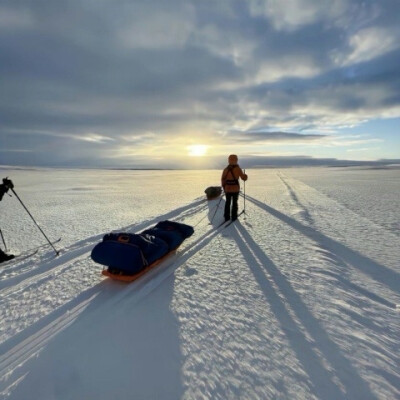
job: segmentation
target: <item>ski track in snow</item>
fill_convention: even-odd
[[[324,321],[334,334],[338,323],[346,331],[354,322],[367,324],[367,318],[355,312],[343,323],[342,309],[332,308],[332,302],[338,301],[338,293],[329,293],[326,299],[319,299],[321,303],[316,318],[310,310],[315,309],[315,299],[312,294],[321,295],[325,285],[320,281],[321,290],[312,290],[316,282],[312,281],[305,271],[297,271],[295,288],[290,283],[292,273],[289,268],[282,272],[268,255],[280,247],[276,241],[265,252],[249,233],[251,226],[247,223],[234,227],[229,239],[222,239],[220,258],[227,258],[224,274],[220,278],[213,269],[202,284],[210,286],[213,281],[215,287],[208,287],[202,300],[194,299],[192,294],[200,291],[202,287],[190,287],[183,293],[190,293],[190,299],[183,298],[181,302],[186,303],[190,300],[188,314],[192,313],[197,304],[205,303],[211,293],[218,297],[221,291],[224,296],[204,309],[193,320],[194,327],[187,333],[187,341],[192,348],[188,352],[188,368],[192,373],[188,379],[193,387],[198,379],[199,367],[194,354],[203,351],[206,355],[197,355],[198,360],[209,358],[202,382],[208,382],[208,386],[202,386],[194,393],[190,387],[190,398],[225,398],[245,397],[249,391],[255,394],[249,398],[273,398],[278,395],[276,388],[282,386],[293,389],[279,395],[285,398],[343,398],[345,393],[350,398],[368,399],[377,398],[370,390],[366,382],[342,352],[341,348],[326,332],[326,328],[320,321]],[[379,304],[393,309],[395,304],[357,287],[357,299],[360,294],[367,295],[367,299],[378,300]],[[272,332],[270,327],[258,330],[254,325],[255,320],[260,324],[268,322],[272,325],[281,325],[281,332]],[[240,355],[239,359],[247,358],[245,364],[252,368],[259,367],[256,375],[241,370],[244,362],[237,362],[233,354]],[[395,353],[385,353],[395,376],[397,360]],[[203,320],[209,323],[209,314],[215,316],[215,322],[207,329],[197,325]],[[377,342],[374,352],[383,344],[380,335],[386,329],[380,328],[374,338]],[[248,270],[242,271],[244,259],[256,281],[249,282]],[[396,349],[396,330],[392,329],[390,347]],[[270,370],[280,370],[279,377],[271,381]],[[216,354],[208,354],[207,345],[215,350],[215,343],[219,344]],[[232,277],[236,278],[237,292],[232,292]],[[271,312],[265,313],[265,300],[270,303]],[[300,365],[289,365],[292,359],[296,357]],[[294,385],[282,383],[282,375]],[[248,317],[250,313],[255,313],[258,308],[261,315]],[[369,332],[359,335],[364,339],[371,336]],[[255,204],[266,211],[263,205],[249,198]],[[216,373],[218,369],[224,371],[223,378]],[[295,354],[284,354],[291,347]],[[346,340],[339,336],[342,345],[347,345]],[[363,357],[364,350],[358,350],[359,358]],[[305,281],[306,286],[299,288],[299,282]],[[273,388],[270,393],[265,393],[265,387]],[[273,365],[273,361],[278,361],[279,368]],[[228,324],[218,320],[222,316]],[[304,238],[300,237],[298,242],[304,242]],[[229,342],[233,348],[229,353]],[[242,300],[247,297],[248,305]],[[310,266],[316,262],[310,259]],[[254,295],[248,299],[248,292]],[[336,318],[332,325],[330,318]],[[233,327],[227,330],[227,324]],[[350,344],[355,342],[352,336]],[[243,260],[239,259],[241,251]],[[286,263],[290,257],[285,256]],[[266,339],[262,333],[269,335]],[[299,293],[305,296],[305,301]],[[270,342],[276,342],[274,347]],[[242,383],[247,378],[249,382]]]
[[[0,299],[2,319],[8,327],[8,332],[2,332],[0,339],[0,353],[5,355],[0,358],[0,376],[7,376],[16,366],[20,366],[20,362],[29,360],[59,332],[68,327],[97,295],[103,292],[107,284],[114,286],[115,290],[111,291],[112,303],[120,301],[123,296],[137,297],[137,301],[151,291],[195,252],[199,251],[216,233],[210,225],[201,238],[197,236],[195,241],[189,238],[178,251],[179,259],[174,263],[172,269],[168,269],[175,257],[163,264],[163,266],[146,274],[142,279],[127,286],[118,282],[108,282],[102,279],[98,267],[84,268],[88,263],[94,265],[90,258],[90,251],[103,235],[96,236],[80,243],[69,249],[63,249],[63,254],[56,259],[50,254],[44,254],[43,259],[30,264],[41,264],[36,268],[32,267],[19,275],[4,279],[5,283],[0,292]],[[184,222],[192,216],[205,211],[204,199],[153,220],[121,229],[120,231],[139,232],[153,225],[160,220],[172,219]],[[8,393],[9,388],[0,387],[0,393]],[[26,314],[21,315],[20,311],[21,307],[25,310]],[[82,276],[82,271],[87,271],[87,276]],[[98,284],[93,287],[93,282],[97,280]],[[28,262],[24,261],[22,265],[26,266]],[[18,265],[13,268],[18,271]],[[40,298],[36,295],[41,292]],[[47,259],[51,260],[43,263]],[[162,273],[167,268],[167,272]]]
[[[48,304],[50,310],[65,302],[70,297],[74,297],[82,288],[82,282],[87,282],[88,288],[92,286],[94,277],[99,274],[90,258],[91,249],[102,239],[102,234],[67,249],[63,249],[62,253],[57,259],[51,252],[44,255],[40,261],[31,261],[31,268],[15,276],[7,277],[0,282],[0,303],[1,309],[5,314],[2,318],[7,321],[8,316],[11,322],[16,319],[19,312],[18,308],[24,301],[28,304],[37,298],[37,291],[41,292],[43,298],[38,299],[43,302],[35,307],[31,308],[30,312],[46,312]],[[160,220],[180,217],[184,220],[190,215],[186,211],[182,214],[178,211],[137,225],[125,227],[120,231],[139,232],[153,225]],[[201,200],[191,205],[189,211],[198,210],[198,205],[205,202]],[[28,315],[24,315],[23,324],[29,326]],[[77,292],[70,293],[73,286],[75,280]],[[82,268],[89,263],[94,268]],[[7,338],[0,336],[1,343]],[[15,311],[17,315],[10,314],[10,310]],[[56,300],[56,305],[47,303]],[[17,332],[10,332],[7,336],[11,336]],[[89,275],[82,275],[82,270]],[[59,288],[55,285],[65,285]],[[27,265],[27,261],[21,264]],[[98,281],[102,281],[100,275]],[[64,295],[60,299],[59,294]],[[59,278],[62,273],[62,279]]]
[[[43,400],[88,398],[105,399],[152,398],[177,399],[389,399],[400,398],[399,349],[399,271],[398,258],[399,238],[393,232],[356,213],[336,200],[290,176],[290,171],[268,171],[268,188],[247,189],[246,212],[238,221],[227,228],[213,229],[222,219],[223,202],[210,226],[218,200],[206,203],[202,198],[155,218],[124,227],[120,231],[139,232],[165,218],[195,225],[195,235],[184,242],[176,254],[137,281],[128,285],[102,278],[99,267],[90,258],[90,251],[103,235],[95,235],[63,248],[59,257],[47,249],[41,250],[33,259],[10,265],[0,271],[0,313],[2,321],[0,335],[0,399],[22,399],[31,392]],[[108,374],[121,364],[126,368],[110,380]],[[42,372],[46,378],[38,388],[35,384]],[[107,342],[114,334],[117,344]],[[102,367],[94,367],[91,357]],[[114,326],[122,326],[116,334]],[[155,385],[151,377],[159,379]]]

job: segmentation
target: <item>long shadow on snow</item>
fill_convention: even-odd
[[[136,282],[128,285],[124,283],[115,282],[109,279],[105,279],[98,284],[82,292],[73,299],[48,314],[32,325],[0,344],[0,354],[4,354],[0,358],[0,373],[4,365],[16,361],[13,354],[8,360],[7,353],[9,350],[16,346],[20,347],[22,343],[33,337],[46,337],[45,342],[48,338],[47,329],[51,330],[54,334],[59,330],[53,328],[57,324],[62,330],[64,326],[68,324],[58,323],[58,320],[62,320],[64,315],[69,314],[72,319],[94,298],[101,294],[106,297],[105,301],[112,306],[123,299],[123,297],[136,294],[144,288],[147,282],[151,281],[163,267],[158,267],[148,273]],[[217,233],[212,227],[189,245],[182,245],[183,249],[178,250],[179,258],[175,262],[176,256],[171,256],[167,261],[167,269],[170,264],[174,263],[174,268],[169,271],[171,273],[176,269],[182,265],[191,257],[207,245]],[[36,344],[32,347],[41,347]],[[27,349],[28,353],[31,350]]]
[[[394,309],[396,309],[396,304],[356,284],[352,282],[338,273],[333,272],[324,270],[315,270],[315,272],[325,276],[329,276],[333,278],[345,288],[350,288],[350,289],[371,300],[384,306]]]
[[[281,174],[283,173],[279,173],[278,176],[288,191],[290,196],[295,203],[296,204],[303,210],[305,220],[310,224],[308,225],[314,225],[314,221],[311,215],[306,207],[302,204],[297,195],[293,189],[286,180],[286,178]]]
[[[109,281],[101,286],[102,290],[79,315],[70,326],[59,332],[36,357],[21,367],[20,376],[27,375],[11,393],[9,399],[35,398],[40,399],[86,399],[107,400],[115,398],[127,399],[157,398],[174,400],[181,397],[183,391],[180,372],[183,357],[180,350],[179,323],[170,309],[174,285],[174,275],[170,275],[151,295],[138,301],[136,296],[127,296],[127,285]],[[123,296],[119,296],[119,291],[125,292]],[[20,377],[11,377],[13,382]]]
[[[247,199],[258,207],[284,222],[290,226],[319,244],[322,247],[328,248],[333,253],[337,259],[341,259],[350,264],[355,268],[368,275],[375,280],[387,286],[396,293],[397,293],[400,286],[400,277],[398,273],[383,265],[379,264],[367,257],[324,235],[313,228],[302,224],[294,219],[250,196],[246,196]]]
[[[105,233],[102,233],[77,242],[69,248],[65,249],[57,258],[50,256],[51,252],[45,256],[50,259],[38,267],[22,273],[18,275],[7,278],[0,281],[0,290],[4,288],[8,288],[19,284],[25,280],[37,275],[39,279],[41,274],[45,274],[50,270],[68,262],[89,252],[98,241],[102,239]],[[141,223],[129,225],[118,230],[131,232],[134,231],[139,232],[150,226],[154,225],[161,220],[172,220],[183,213],[180,220],[182,220],[194,213],[199,211],[198,207],[204,204],[204,198],[162,215]]]
[[[337,400],[342,398],[371,400],[376,398],[367,385],[351,364],[342,354],[340,349],[329,337],[318,321],[308,309],[300,297],[277,267],[256,243],[243,226],[234,224],[235,232],[234,238],[245,259],[249,261],[249,265],[265,297],[269,301],[271,309],[280,323],[290,343],[305,371],[310,378],[317,398]],[[330,363],[347,392],[343,393],[334,381],[334,375],[325,368],[316,352],[315,347],[320,351],[326,360]],[[312,338],[314,343],[309,341],[289,312],[286,303],[290,306],[302,325]],[[270,281],[271,279],[284,297],[283,301]],[[270,275],[267,279],[266,272]]]
[[[178,257],[172,257],[166,266],[154,269],[137,281],[129,285],[107,279],[89,289],[22,332],[0,345],[0,350],[4,355],[0,360],[0,372],[14,370],[7,380],[0,384],[1,390],[15,382],[16,387],[9,398],[29,398],[64,399],[86,398],[107,399],[114,398],[115,393],[121,393],[123,398],[152,398],[175,399],[180,397],[182,390],[180,371],[183,358],[180,352],[178,323],[170,308],[174,282],[173,272],[209,243],[217,233],[212,227],[193,243],[183,249]],[[36,358],[30,357],[41,350]],[[154,291],[151,296],[147,296],[150,291]],[[40,388],[35,382],[41,382]]]

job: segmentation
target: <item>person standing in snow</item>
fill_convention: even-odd
[[[240,177],[244,182],[249,178],[242,170],[238,164],[238,159],[237,155],[231,154],[228,158],[228,165],[223,171],[221,179],[221,183],[225,193],[226,199],[224,214],[225,221],[232,219],[232,221],[236,220],[238,215],[238,199],[240,190],[239,179]]]
[[[13,183],[10,179],[6,178],[3,178],[3,182],[0,186],[0,202],[3,198],[4,194],[8,192],[9,189],[13,189],[14,187]],[[7,254],[0,249],[0,263],[11,259],[15,256],[11,254]]]
[[[3,198],[4,194],[8,192],[9,189],[13,189],[14,187],[13,183],[10,179],[6,178],[3,178],[2,182],[4,183],[0,184],[0,202]]]

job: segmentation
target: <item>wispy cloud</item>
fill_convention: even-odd
[[[317,141],[327,137],[327,135],[315,134],[308,134],[285,132],[276,132],[254,131],[232,131],[227,134],[227,137],[237,141],[248,142],[254,144],[259,143],[282,142],[304,142]]]
[[[372,149],[368,147],[364,147],[366,148],[358,148],[350,149],[346,149],[346,152],[350,153],[355,152],[364,152],[369,151]]]
[[[14,153],[28,153],[33,151],[29,149],[25,149],[7,148],[2,148],[1,147],[0,152],[7,153],[9,152]]]
[[[71,139],[84,141],[94,143],[103,143],[112,141],[116,140],[113,138],[98,134],[94,133],[83,133],[85,134],[77,135],[62,135],[65,137],[71,138]]]
[[[332,137],[324,143],[321,145],[332,147],[341,147],[358,146],[367,144],[371,144],[375,145],[377,143],[381,143],[385,140],[378,138],[366,138],[359,136],[357,137],[335,136],[333,137]]]
[[[373,27],[360,30],[349,37],[349,53],[342,52],[333,60],[338,64],[342,66],[347,66],[369,61],[382,56],[390,52],[399,48],[400,44],[398,40],[399,36],[400,30],[392,29],[384,27]]]
[[[374,119],[400,118],[400,31],[398,27],[399,2],[366,2],[362,0],[294,0],[282,1],[234,0],[211,7],[206,3],[193,0],[180,0],[140,2],[64,2],[62,11],[56,3],[49,1],[35,2],[23,0],[0,5],[0,78],[0,149],[26,149],[25,162],[49,162],[49,151],[57,162],[68,164],[87,162],[101,165],[107,154],[113,154],[114,162],[126,163],[126,154],[153,158],[157,164],[163,149],[170,152],[170,157],[179,157],[187,146],[205,143],[213,153],[228,151],[227,138],[232,137],[250,154],[260,145],[282,146],[281,152],[314,150],[319,145],[340,151],[340,147],[360,146],[360,140],[379,140],[380,131],[370,138],[351,139],[337,133],[346,128],[354,128]],[[3,162],[22,162],[16,152],[3,153]]]
[[[103,143],[112,141],[116,140],[114,138],[99,134],[95,133],[88,133],[84,132],[80,133],[71,133],[52,131],[39,130],[27,129],[12,129],[7,132],[11,135],[28,136],[32,137],[34,136],[38,137],[43,136],[47,136],[55,138],[65,138],[73,140],[80,141],[95,143]]]

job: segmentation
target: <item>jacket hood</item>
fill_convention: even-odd
[[[233,154],[231,154],[228,158],[229,165],[236,165],[238,163],[238,159],[237,155]]]

